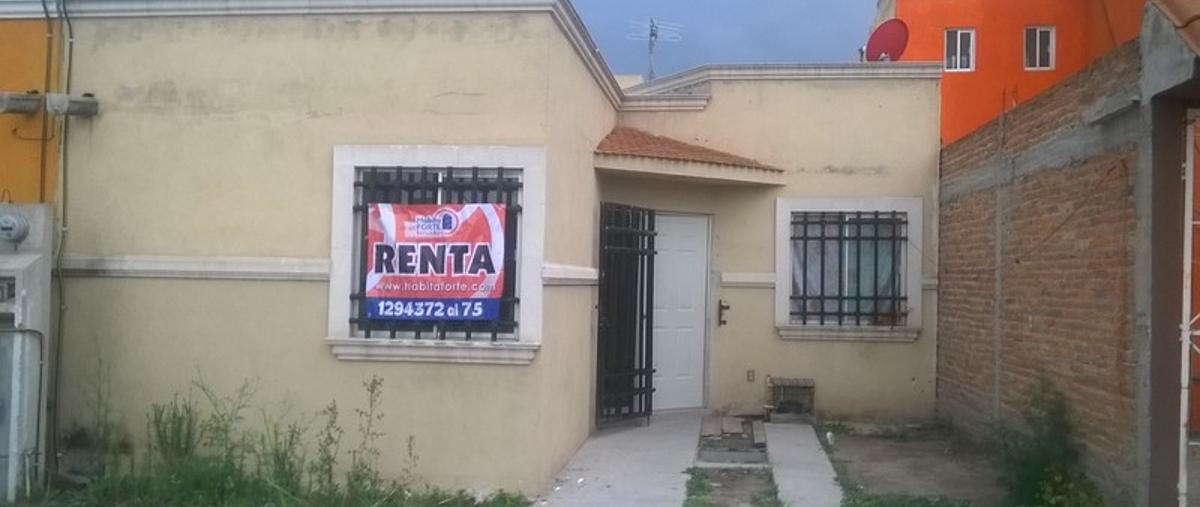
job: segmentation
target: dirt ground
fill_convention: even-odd
[[[685,506],[724,507],[747,507],[765,505],[775,505],[766,501],[767,498],[774,499],[770,469],[758,468],[756,469],[694,469],[692,473],[701,473],[707,479],[711,489],[702,497],[685,504]]]
[[[974,507],[998,507],[1003,499],[1003,492],[997,482],[997,470],[982,454],[952,440],[945,433],[934,429],[901,435],[883,436],[841,435],[834,436],[833,459],[839,474],[845,474],[844,478],[874,494],[893,494],[935,498],[942,497],[959,501],[968,501]]]

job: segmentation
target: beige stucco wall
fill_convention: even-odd
[[[549,13],[124,19],[76,21],[75,90],[96,93],[102,104],[100,117],[74,122],[70,140],[69,256],[207,256],[329,258],[332,149],[343,144],[533,145],[547,150],[546,237],[546,263],[595,268],[599,198],[661,209],[711,214],[714,218],[712,298],[731,302],[730,325],[714,330],[709,343],[708,406],[752,410],[761,404],[765,374],[816,377],[819,409],[846,415],[913,419],[927,417],[932,407],[933,332],[910,344],[785,343],[774,334],[770,290],[719,287],[719,272],[772,272],[774,198],[783,195],[922,195],[933,186],[937,163],[937,81],[884,80],[719,82],[712,85],[713,100],[704,112],[617,114]],[[353,410],[365,400],[361,383],[374,374],[385,378],[384,473],[396,473],[406,465],[405,440],[414,436],[418,477],[441,486],[518,489],[534,494],[543,488],[592,429],[594,395],[595,287],[587,284],[544,287],[542,349],[529,367],[338,361],[326,346],[328,283],[321,281],[255,281],[74,277],[66,279],[62,419],[65,426],[88,424],[98,363],[111,370],[112,407],[136,444],[142,440],[147,406],[186,389],[199,377],[226,393],[248,378],[260,386],[256,404],[305,416],[336,399],[353,442]],[[595,175],[592,150],[617,122],[756,158],[787,170],[783,188],[730,187]],[[926,292],[925,321],[932,326],[933,296]],[[932,251],[934,223],[925,221],[927,251]],[[758,372],[756,383],[745,382],[746,368]]]
[[[785,341],[776,333],[772,287],[721,287],[720,273],[774,274],[775,204],[778,197],[922,197],[924,202],[924,252],[936,251],[936,201],[932,195],[938,168],[938,83],[936,79],[864,79],[856,80],[721,81],[711,83],[712,100],[702,112],[623,113],[619,124],[750,157],[785,170],[785,186],[759,187],[689,183],[613,175],[601,177],[602,199],[667,211],[704,214],[712,216],[710,310],[720,298],[731,305],[727,326],[716,327],[714,310],[709,312],[707,406],[741,412],[759,412],[765,399],[766,375],[815,378],[817,409],[826,415],[877,420],[929,419],[933,415],[936,337],[934,326],[936,292],[926,289],[922,302],[924,330],[913,343],[870,343],[843,341]],[[922,266],[926,278],[936,277],[931,254]],[[755,370],[755,381],[747,382],[747,370]]]
[[[100,117],[76,123],[72,131],[68,255],[215,256],[329,258],[332,149],[339,144],[433,144],[538,146],[547,149],[550,207],[572,208],[572,214],[548,217],[547,230],[567,230],[567,222],[595,220],[596,194],[590,151],[615,121],[615,113],[549,14],[390,15],[76,20],[75,90],[94,92],[102,102]],[[338,361],[325,343],[328,285],[324,282],[70,278],[66,281],[62,420],[64,427],[89,424],[97,358],[111,371],[112,407],[136,444],[142,442],[147,406],[184,390],[198,377],[228,393],[247,378],[261,386],[255,403],[273,411],[289,404],[294,415],[306,418],[333,399],[341,406],[346,449],[357,440],[353,410],[366,400],[360,383],[375,374],[385,379],[383,461],[385,476],[405,467],[405,440],[415,437],[418,477],[442,486],[539,492],[587,435],[591,427],[592,339],[593,287],[547,287],[543,346],[531,366],[496,366]],[[593,265],[592,232],[585,227],[546,248],[546,262]]]

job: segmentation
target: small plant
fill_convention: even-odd
[[[323,418],[325,422],[317,434],[316,456],[309,468],[310,482],[316,494],[326,498],[331,497],[337,493],[337,485],[334,475],[341,439],[344,433],[338,422],[338,409],[336,401],[333,401],[318,413],[318,417]]]
[[[360,439],[359,445],[351,454],[351,467],[346,480],[347,491],[353,498],[380,489],[381,482],[378,472],[378,465],[380,454],[377,442],[385,434],[377,428],[384,415],[379,410],[382,393],[383,381],[377,376],[373,376],[362,384],[368,396],[366,408],[356,409]]]
[[[194,402],[188,397],[182,397],[176,394],[170,402],[151,404],[148,424],[150,435],[150,444],[153,455],[163,464],[173,466],[193,457],[200,443],[201,433],[199,429],[200,415]]]
[[[1068,404],[1063,394],[1054,388],[1048,380],[1043,379],[1029,392],[1022,414],[1022,428],[998,427],[995,433],[998,437],[995,443],[1002,468],[1001,482],[1007,492],[1009,505],[1021,507],[1098,507],[1104,504],[1095,485],[1088,479],[1081,465],[1079,452],[1073,439],[1073,429]]]
[[[224,396],[220,395],[202,380],[197,380],[193,384],[204,396],[208,402],[210,412],[202,424],[204,443],[210,448],[218,452],[218,456],[231,465],[242,466],[246,452],[253,447],[238,431],[244,419],[244,413],[249,407],[256,389],[248,380],[243,382],[232,395]]]
[[[257,451],[260,473],[276,487],[289,494],[299,494],[303,485],[303,474],[305,467],[305,459],[302,439],[307,429],[298,421],[287,421],[286,410],[283,416],[274,419],[263,411],[264,432],[259,436],[259,443]]]

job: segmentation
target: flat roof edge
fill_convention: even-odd
[[[628,88],[624,92],[629,95],[644,95],[666,92],[708,81],[727,80],[795,80],[818,79],[922,79],[941,80],[943,69],[941,62],[855,62],[851,63],[832,63],[816,64],[794,63],[719,64],[704,65]]]

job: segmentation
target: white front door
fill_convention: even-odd
[[[708,263],[708,218],[701,216],[671,215],[659,214],[656,219],[654,279],[653,343],[654,389],[653,406],[655,410],[702,407],[703,403]]]

